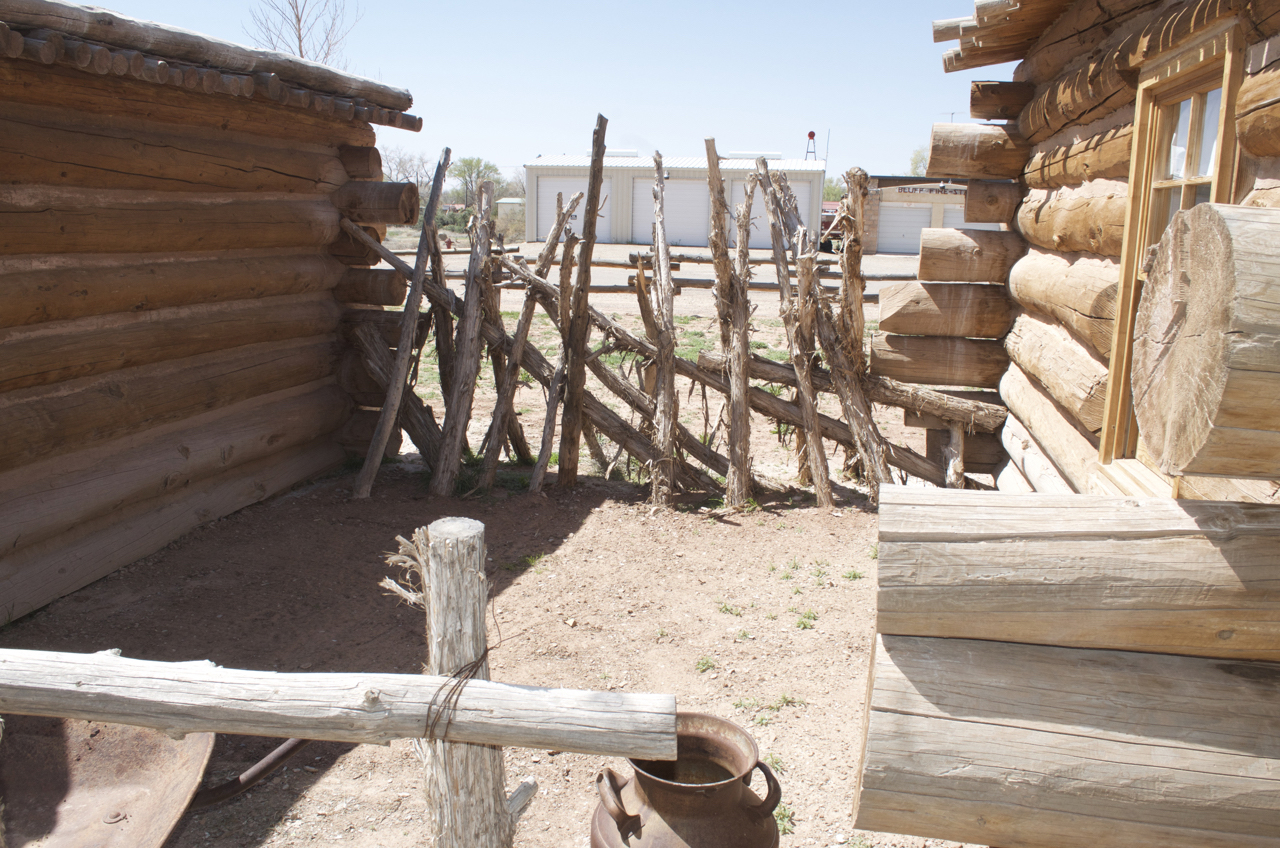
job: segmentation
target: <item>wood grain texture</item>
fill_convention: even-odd
[[[969,433],[964,435],[960,454],[964,471],[969,473],[984,474],[992,474],[1007,458],[999,439],[996,435],[988,433]],[[946,459],[949,455],[948,451],[952,449],[954,441],[949,430],[930,429],[926,431],[926,459],[947,466]],[[957,486],[953,486],[949,480],[947,488],[964,488]]]
[[[1011,232],[942,228],[926,228],[921,231],[921,240],[918,279],[922,281],[994,282],[1004,283],[1012,266],[1027,251],[1026,243],[1018,233]]]
[[[1010,460],[1011,465],[1015,466],[1034,491],[1049,494],[1071,494],[1074,490],[1045,456],[1027,429],[1016,417],[1008,415],[1000,434],[1001,442]]]
[[[349,413],[349,403],[329,378],[257,397],[190,418],[172,422],[96,446],[22,466],[0,476],[0,548],[10,553],[44,540],[113,511],[195,485],[209,476],[310,442],[334,430]]]
[[[336,337],[328,335],[251,345],[10,392],[0,395],[0,429],[6,436],[0,443],[0,470],[5,471],[53,455],[70,452],[259,396],[329,376],[336,364]]]
[[[933,125],[926,175],[931,178],[976,179],[1014,179],[1022,173],[1029,155],[1029,144],[1015,131],[1001,125],[939,123]]]
[[[871,374],[911,383],[933,385],[990,388],[997,387],[1008,363],[1007,355],[999,341],[957,338],[905,336],[877,333],[872,342],[870,362]]]
[[[281,451],[254,462],[232,468],[189,486],[106,513],[0,559],[0,600],[9,615],[17,618],[158,550],[198,526],[223,517],[340,465],[344,456],[327,435],[309,444]]]
[[[1033,248],[1014,265],[1009,275],[1008,289],[1012,299],[1025,308],[1053,318],[1089,344],[1093,351],[1105,359],[1110,355],[1116,307],[1116,296],[1119,279],[1119,265],[1114,260],[1083,253],[1064,254]]]
[[[408,289],[408,282],[405,277],[393,269],[348,268],[339,280],[333,291],[333,298],[340,303],[364,304],[390,306],[402,306],[405,302]]]
[[[1110,116],[1080,128],[1057,141],[1058,135],[1036,147],[1023,172],[1023,179],[1029,189],[1049,189],[1082,184],[1092,179],[1128,179],[1133,136],[1132,109],[1125,107],[1112,114],[1117,118],[1123,118],[1123,122],[1117,124]]]
[[[1280,826],[1280,701],[1275,696],[1280,667],[1270,664],[944,639],[882,636],[876,646],[874,687],[856,828],[1011,847],[1128,848],[1147,845],[1178,848],[1271,848]]]
[[[1134,408],[1143,437],[1164,473],[1272,479],[1280,475],[1280,258],[1280,210],[1204,204],[1177,216],[1164,235],[1144,289],[1135,324],[1132,375]]]
[[[428,721],[437,713],[431,702],[449,679],[440,676],[354,673],[292,674],[220,668],[211,662],[164,663],[113,656],[109,653],[81,654],[4,649],[0,654],[4,680],[0,701],[5,712],[96,719],[185,733],[209,731],[369,743],[424,737]],[[676,758],[675,699],[670,695],[599,692],[512,685],[478,680],[464,686],[446,731],[441,720],[443,736],[452,741],[664,760]]]
[[[1280,511],[1266,505],[1146,498],[1108,498],[1075,494],[992,496],[987,493],[908,493],[897,488],[881,507],[879,561],[878,628],[882,633],[960,638],[1256,660],[1280,660],[1280,567],[1273,553],[1280,536]]]
[[[77,254],[0,257],[0,276],[4,281],[4,296],[0,304],[0,328],[79,319],[113,313],[142,312],[201,304],[209,304],[328,291],[334,287],[345,269],[340,263],[320,253],[306,253],[287,250],[232,250],[213,253]]]
[[[967,185],[964,208],[964,216],[966,223],[986,223],[1007,224],[1011,222],[1022,199],[1024,191],[1022,185],[1015,181],[1008,182],[981,180],[970,180]]]
[[[1021,111],[1035,94],[1035,84],[1027,82],[973,81],[970,90],[970,117],[980,120],[1016,120]]]
[[[1109,257],[1120,257],[1123,238],[1128,194],[1127,180],[1092,180],[1080,186],[1030,190],[1019,207],[1014,223],[1017,230],[1032,245],[1059,252],[1086,252]]]
[[[1244,150],[1256,156],[1265,157],[1280,157],[1280,65],[1272,64],[1255,74],[1247,75],[1241,84],[1236,103],[1236,123],[1237,139]]]
[[[253,344],[328,334],[337,328],[341,311],[328,292],[177,307],[140,312],[129,312],[0,330],[0,349],[5,350],[0,362],[0,393]]]
[[[1151,17],[1162,0],[1084,0],[1071,4],[1058,19],[1045,29],[1023,59],[1018,75],[1035,84],[1045,84],[1055,78],[1072,62],[1088,54],[1102,43],[1122,25],[1138,16]]]
[[[378,223],[405,226],[418,224],[420,211],[419,188],[414,182],[403,183],[376,181],[352,180],[345,183],[329,196],[332,203],[343,215],[357,223]]]
[[[1021,421],[1044,453],[1076,492],[1088,492],[1098,462],[1096,442],[1079,429],[1073,418],[1055,402],[1048,393],[1015,364],[1011,364],[999,384],[1001,397],[1005,400],[1011,414]]]
[[[1061,406],[1069,412],[1081,426],[1095,434],[1101,430],[1108,372],[1106,364],[1058,323],[1024,311],[1018,316],[1003,343],[1012,361],[1037,380]]]
[[[985,284],[900,282],[887,285],[880,292],[879,327],[883,332],[925,336],[942,336],[998,339],[1008,331],[1013,322],[1012,305],[1004,287]]]

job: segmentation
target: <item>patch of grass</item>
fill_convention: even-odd
[[[703,656],[698,659],[695,664],[695,669],[700,673],[705,673],[716,668],[716,664],[713,658],[707,656]]]
[[[772,704],[766,706],[766,709],[777,712],[786,707],[798,706],[802,706],[806,703],[802,700],[784,693]]]
[[[772,770],[780,774],[786,772],[786,766],[783,759],[778,755],[770,753],[763,756],[762,761]]]
[[[800,564],[798,558],[793,557],[787,564],[788,569],[792,571],[796,571],[800,568]]]
[[[657,637],[660,638],[666,637],[668,635],[668,631],[663,628],[659,628],[657,632]]]
[[[807,630],[812,629],[818,617],[812,610],[808,610],[797,619],[796,626],[798,629]]]
[[[741,608],[735,607],[725,602],[719,602],[718,612],[728,614],[739,617],[743,614]]]
[[[753,711],[759,708],[759,703],[757,699],[753,698],[740,698],[733,703],[733,706],[738,709],[749,711]]]
[[[774,812],[774,816],[778,829],[780,835],[791,835],[794,831],[794,815],[792,811],[786,803],[779,803]]]
[[[784,572],[780,575],[780,579],[785,580],[789,580],[793,579],[792,573],[788,571],[789,572]]]
[[[797,595],[802,594],[802,589],[801,591],[800,587],[796,586],[797,587],[793,587],[793,595]]]
[[[769,613],[765,616],[767,620],[777,620],[777,614],[773,613]]]
[[[676,315],[674,318],[675,323],[681,325],[688,325],[694,320],[694,316],[688,315]]]
[[[826,576],[827,572],[820,567],[815,567],[811,573],[813,577],[820,579]]]
[[[845,578],[851,580],[857,580],[864,577],[863,573],[853,569],[850,569],[842,575]]]
[[[738,632],[737,637],[743,640],[749,640],[753,638],[747,630],[743,629]]]
[[[878,560],[878,542],[872,545],[870,551],[870,558],[874,560]]]
[[[769,725],[771,722],[771,717],[766,715],[758,715],[752,718],[752,724],[763,727]]]

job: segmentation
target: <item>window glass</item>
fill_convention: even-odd
[[[1203,125],[1200,133],[1199,158],[1198,167],[1195,172],[1195,176],[1208,176],[1212,174],[1213,164],[1217,147],[1218,126],[1221,107],[1222,89],[1216,88],[1204,95],[1203,118]]]
[[[1193,205],[1210,202],[1212,195],[1212,186],[1208,183],[1204,183],[1196,186],[1195,195]]]
[[[1168,106],[1166,112],[1168,124],[1172,131],[1166,156],[1167,167],[1164,179],[1180,179],[1185,176],[1187,147],[1190,134],[1191,100],[1188,99]]]

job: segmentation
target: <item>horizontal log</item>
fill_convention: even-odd
[[[985,338],[1000,338],[1009,330],[1013,320],[1013,307],[1004,287],[980,283],[934,283],[902,282],[885,286],[880,293],[879,329],[885,332],[910,335]]]
[[[330,334],[337,328],[341,311],[328,292],[177,307],[140,312],[119,313],[70,321],[50,322],[0,330],[0,343],[6,354],[0,361],[0,392],[42,385],[252,344]]]
[[[168,251],[207,251],[255,248],[319,247],[335,240],[339,233],[337,211],[326,201],[262,201],[230,197],[233,202],[213,202],[213,196],[194,200],[157,200],[122,191],[25,187],[0,187],[0,255],[34,254],[142,252],[152,248]]]
[[[344,334],[352,344],[351,329],[358,324],[369,324],[375,327],[388,348],[398,348],[402,323],[404,314],[403,310],[378,308],[365,306],[349,306],[343,310],[342,319],[344,327]],[[426,327],[430,314],[424,312],[418,316],[414,345],[419,346],[426,338]]]
[[[1135,322],[1131,376],[1134,411],[1144,439],[1160,469],[1170,475],[1193,474],[1270,479],[1280,478],[1280,282],[1277,277],[1275,257],[1280,245],[1280,210],[1204,204],[1174,218],[1161,241],[1145,285]]]
[[[998,437],[989,433],[970,433],[965,436],[963,454],[965,473],[993,474],[1008,458]],[[946,465],[944,451],[950,444],[950,430],[927,429],[925,458],[940,464]]]
[[[1119,257],[1123,240],[1128,193],[1127,181],[1111,180],[1094,180],[1077,187],[1064,187],[1050,190],[1036,189],[1029,190],[1017,212],[1014,226],[1031,245],[1060,252],[1087,252],[1102,256]]]
[[[1092,490],[1091,485],[1098,465],[1097,442],[1080,430],[1072,417],[1056,403],[1046,390],[1028,376],[1015,364],[1011,364],[1000,383],[1000,394],[1008,406],[1010,414],[1023,423],[1045,455],[1076,492],[1086,493]]]
[[[341,303],[399,306],[405,304],[408,288],[408,282],[403,275],[393,269],[348,268],[339,281],[333,292],[334,299]]]
[[[194,528],[223,517],[341,465],[343,454],[327,435],[310,444],[278,451],[254,462],[231,468],[193,484],[128,506],[121,507],[7,555],[0,562],[0,600],[8,616],[18,618],[119,568],[153,553]]]
[[[1280,65],[1273,64],[1256,73],[1246,76],[1240,86],[1236,106],[1236,132],[1238,141],[1244,150],[1258,157],[1280,157],[1280,140],[1277,136],[1280,129]]]
[[[125,658],[107,652],[84,654],[1,649],[0,709],[16,714],[61,716],[156,728],[172,734],[210,732],[302,738],[359,743],[385,743],[395,739],[428,737],[428,728],[439,728],[440,737],[449,741],[643,759],[674,760],[676,755],[676,699],[670,695],[555,689],[470,680],[443,714],[439,694],[449,688],[451,678],[413,674],[359,673],[293,674],[221,668],[210,662],[169,663]]]
[[[877,333],[872,341],[870,363],[871,374],[910,383],[985,388],[996,388],[1008,364],[1008,358],[1000,341],[957,338],[905,336]]]
[[[338,149],[338,155],[341,163],[350,179],[355,180],[382,180],[384,175],[381,154],[375,146],[342,145]]]
[[[0,431],[6,434],[0,442],[0,472],[45,458],[85,448],[265,394],[314,381],[331,374],[336,364],[334,335],[250,345],[43,386],[21,389],[0,395]]]
[[[1109,259],[1081,253],[1064,255],[1033,248],[1015,264],[1009,275],[1008,291],[1015,302],[1028,309],[1052,317],[1090,345],[1093,351],[1105,359],[1110,357],[1119,273],[1119,263]]]
[[[1019,116],[1016,126],[1019,132],[1031,145],[1043,141],[1067,126],[1092,122],[1134,102],[1136,95],[1137,65],[1124,64],[1128,49],[1141,27],[1142,19],[1135,19],[1128,22],[1099,45],[1096,50],[1052,80],[1039,87],[1036,95]]]
[[[1262,848],[1274,844],[1280,818],[1280,707],[1273,693],[1280,667],[1191,657],[884,635],[875,650],[868,734],[855,827],[980,844],[1090,848],[1155,845],[1171,848]]]
[[[1019,467],[1010,459],[1007,460],[999,466],[994,474],[997,490],[1004,493],[1013,494],[1028,494],[1035,491],[1031,484],[1023,475]]]
[[[1059,18],[1046,28],[1026,54],[1019,69],[1020,77],[1037,85],[1047,83],[1056,77],[1073,61],[1087,55],[1105,41],[1116,29],[1139,16],[1145,21],[1153,18],[1162,0],[1110,0],[1104,3],[1092,2],[1070,4]]]
[[[328,194],[347,180],[341,164],[331,151],[248,142],[222,137],[207,129],[181,130],[172,126],[86,113],[65,109],[9,103],[0,122],[0,173],[21,174],[23,182],[57,186],[158,191],[218,191]]]
[[[997,391],[983,390],[944,390],[933,393],[943,396],[957,407],[966,402],[977,406],[998,409],[1002,412],[995,421],[989,422],[985,420],[981,422],[963,421],[967,432],[996,432],[1007,415]],[[949,419],[927,412],[920,412],[904,407],[903,418],[903,425],[910,428],[949,430]]]
[[[336,373],[338,387],[349,396],[358,406],[380,408],[386,396],[386,390],[369,373],[364,364],[361,354],[353,349],[346,352],[339,364]],[[377,340],[381,344],[381,336],[377,335]]]
[[[208,303],[324,292],[334,288],[346,267],[324,254],[274,250],[235,250],[216,253],[154,254],[73,254],[55,257],[43,256],[0,257],[0,275],[4,280],[4,296],[0,304],[0,328],[72,320],[111,313],[140,312]]]
[[[0,532],[0,546],[9,553],[43,541],[113,511],[190,486],[223,471],[311,442],[334,430],[348,414],[348,402],[328,379],[265,395],[89,448],[21,467],[0,476],[0,513],[6,517]]]
[[[414,183],[379,182],[351,180],[343,185],[330,195],[330,200],[343,215],[358,223],[379,223],[408,226],[418,223],[420,210],[418,186]]]
[[[1034,491],[1049,494],[1068,494],[1074,491],[1070,485],[1045,456],[1023,424],[1016,417],[1009,415],[1000,433],[1002,443],[1011,463],[1018,469]]]
[[[1116,124],[1109,118],[1102,119],[1056,142],[1052,138],[1038,146],[1028,162],[1023,174],[1026,185],[1032,189],[1049,189],[1082,184],[1091,180],[1127,179],[1129,175],[1133,127],[1132,108],[1123,108],[1112,114],[1124,121]]]
[[[66,3],[43,0],[12,0],[6,5],[5,16],[9,23],[38,28],[44,27],[86,40],[163,56],[197,65],[212,65],[223,71],[240,74],[271,73],[300,85],[338,95],[362,98],[387,109],[402,110],[409,109],[413,101],[409,92],[374,80],[354,75],[286,53],[253,48],[95,8],[91,9]]]
[[[897,406],[916,414],[961,423],[969,430],[995,431],[1003,425],[1006,413],[996,393],[941,392],[880,377],[869,377],[862,386],[867,398],[874,403]],[[754,355],[748,360],[749,378],[796,387],[797,383],[793,364],[776,362]],[[700,351],[697,362],[699,368],[722,374],[728,366],[724,353]],[[829,373],[825,369],[813,368],[812,375],[815,391],[835,392]],[[978,394],[995,395],[990,403],[974,399]]]
[[[7,62],[0,66],[0,86],[6,93],[6,100],[38,106],[56,103],[62,108],[94,114],[136,118],[188,127],[200,127],[217,132],[244,133],[311,144],[372,146],[376,140],[373,130],[367,123],[345,121],[310,110],[290,109],[285,120],[279,105],[267,100],[240,98],[212,98],[175,85],[158,85],[144,79],[86,74],[78,69],[27,62]]]
[[[341,231],[327,246],[328,254],[345,265],[354,266],[373,266],[380,263],[381,258],[378,253],[345,231]],[[361,230],[380,243],[383,236],[373,227],[365,225]]]
[[[998,125],[937,123],[933,125],[926,176],[932,178],[975,179],[1015,179],[1022,173],[1030,152],[1029,144],[1014,130]]]
[[[1280,512],[1266,505],[1146,498],[1113,498],[1068,494],[1032,494],[1020,497],[920,490],[904,492],[896,486],[881,506],[877,627],[885,633],[1218,657],[1237,660],[1280,660],[1280,576],[1274,567],[1274,549],[1280,534]]]
[[[1020,183],[982,180],[970,180],[967,187],[964,208],[964,216],[966,223],[986,223],[1007,224],[1011,222],[1023,197],[1024,192]]]
[[[1023,108],[1032,98],[1035,92],[1035,84],[1026,82],[979,81],[973,81],[970,90],[970,117],[980,120],[1016,120]]]
[[[1011,360],[1039,382],[1058,403],[1085,429],[1097,435],[1102,428],[1108,372],[1106,363],[1059,324],[1031,313],[1023,312],[1017,318],[1003,344]]]
[[[368,454],[380,415],[380,409],[360,408],[353,411],[351,415],[335,434],[335,438],[339,446],[349,453],[362,458]],[[403,442],[402,428],[394,427],[391,432],[383,452],[384,459],[395,459],[400,454]]]
[[[1012,266],[1026,252],[1026,244],[1018,233],[1010,232],[940,228],[926,228],[921,231],[921,241],[918,277],[921,281],[995,282],[1004,283]]]

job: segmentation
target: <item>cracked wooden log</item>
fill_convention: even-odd
[[[654,340],[657,349],[653,423],[655,430],[655,447],[658,453],[658,464],[651,469],[651,498],[656,505],[668,505],[674,492],[676,403],[674,363],[675,333],[673,304],[675,295],[670,266],[670,252],[665,225],[664,195],[665,191],[662,155],[655,151],[654,160],[656,175],[653,191],[655,220],[653,225],[655,258],[653,283],[649,292],[652,299],[652,313],[656,331]]]
[[[436,237],[434,220],[451,156],[450,148],[445,148],[438,163],[427,205],[427,221],[423,226],[401,326],[401,340],[391,372],[388,376],[387,393],[370,450],[353,486],[353,497],[360,499],[369,497],[380,463],[383,447],[397,425],[397,419],[415,346],[412,341],[418,318],[430,248]],[[343,228],[359,231],[358,227],[344,218]],[[415,186],[413,192],[415,216],[417,205],[417,191]]]
[[[1052,317],[1090,345],[1093,351],[1105,359],[1110,357],[1119,273],[1118,263],[1110,259],[1082,253],[1064,255],[1033,248],[1016,263],[1009,273],[1008,291],[1013,300],[1027,309]]]
[[[591,282],[591,265],[601,198],[607,119],[599,114],[593,136],[592,159],[588,179],[588,187],[576,286],[569,304],[561,303],[561,310],[569,309],[568,320],[561,324],[567,339],[566,378],[560,442],[557,486],[572,487],[577,481],[586,369],[585,362],[590,332],[588,298]]]
[[[955,338],[932,336],[908,336],[877,333],[872,340],[870,373],[911,383],[948,386],[966,386],[980,388],[996,388],[1008,363],[1008,356],[998,340]]]
[[[348,268],[339,280],[333,291],[333,298],[340,303],[365,304],[391,306],[399,306],[405,303],[408,292],[408,280],[395,269]]]
[[[1015,416],[1034,436],[1036,443],[1075,492],[1090,492],[1090,479],[1096,472],[1098,464],[1098,451],[1096,441],[1085,435],[1069,414],[1058,405],[1046,391],[1014,362],[1000,381],[1000,394],[1008,405],[1011,416]]]
[[[330,200],[339,211],[349,219],[358,223],[375,223],[411,226],[419,222],[419,187],[413,182],[398,183],[350,180],[340,187],[330,195]]]
[[[1123,107],[1111,115],[1085,126],[1069,128],[1037,146],[1023,173],[1023,179],[1029,189],[1048,189],[1077,185],[1096,179],[1127,179],[1129,175],[1133,126],[1133,107]]]
[[[730,458],[725,474],[725,505],[735,510],[744,507],[750,498],[750,414],[747,398],[751,308],[746,283],[750,270],[748,254],[750,215],[753,198],[758,181],[755,174],[748,175],[743,204],[739,205],[738,264],[736,269],[729,258],[727,224],[729,214],[714,138],[707,138],[705,142],[708,165],[708,178],[711,201],[709,247],[713,256],[716,276],[715,299],[720,326],[721,346],[728,360],[729,398],[729,414],[727,440]]]
[[[481,275],[487,275],[489,268],[492,229],[491,214],[493,183],[485,180],[479,188],[477,202],[478,214],[472,237],[472,249],[468,264],[464,303],[459,316],[455,345],[456,356],[452,390],[446,407],[440,461],[431,481],[429,492],[438,497],[450,497],[460,470],[464,444],[483,352],[480,328],[490,324],[483,321]],[[495,325],[495,335],[502,332]]]
[[[1026,372],[1037,379],[1050,395],[1086,429],[1095,434],[1102,428],[1108,372],[1106,363],[1060,325],[1032,313],[1024,312],[1018,316],[1003,343],[1010,358]]]
[[[933,125],[926,177],[939,179],[1014,179],[1021,175],[1030,153],[1030,146],[1015,129],[1001,125],[939,123]]]
[[[1065,253],[1086,252],[1109,257],[1119,257],[1122,245],[1128,196],[1128,181],[1114,180],[1094,180],[1077,187],[1065,187],[1049,190],[1031,189],[1018,208],[1014,227],[1030,244],[1046,249]]]
[[[1018,233],[1010,232],[944,228],[926,228],[921,231],[921,243],[918,276],[919,281],[947,281],[1004,283],[1012,266],[1027,251],[1026,243]]]
[[[558,319],[555,323],[560,332],[560,339],[558,363],[547,389],[547,404],[539,456],[530,480],[530,491],[536,493],[540,491],[549,461],[555,429],[558,406],[563,399],[567,357],[567,341],[563,329],[568,325],[569,303],[575,259],[575,248],[579,238],[569,230],[564,243],[563,257],[559,269],[559,289],[557,311]],[[566,210],[560,208],[560,196],[557,197],[557,221],[562,232],[581,194],[577,193]],[[552,253],[547,253],[546,247],[537,267],[549,269],[554,253],[554,243],[552,243]]]
[[[1059,493],[1063,494],[1073,492],[1072,487],[1040,449],[1024,425],[1010,414],[1000,434],[1001,442],[1010,459],[1010,463],[1018,469],[1034,491],[1049,494]]]
[[[1006,333],[1012,324],[1014,307],[1004,287],[981,283],[921,283],[912,281],[887,285],[880,291],[880,313],[879,330],[890,333],[917,335],[999,339]]]

